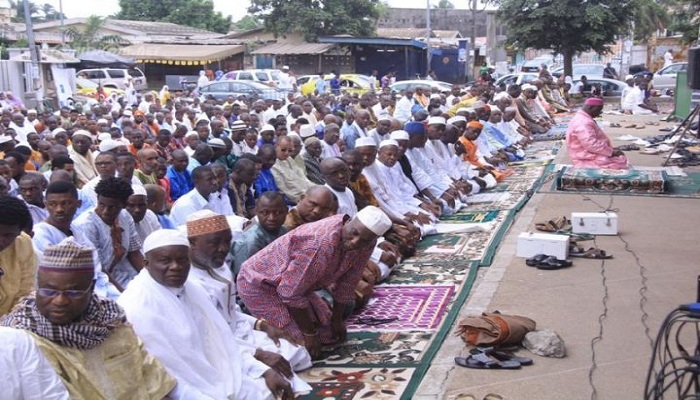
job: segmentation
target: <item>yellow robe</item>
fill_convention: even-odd
[[[37,262],[32,244],[31,238],[26,233],[21,233],[12,244],[0,252],[0,267],[4,270],[4,274],[0,279],[0,316],[7,314],[21,298],[31,293],[34,289],[34,282]]]
[[[65,385],[72,400],[161,400],[177,386],[176,380],[170,376],[161,363],[148,353],[134,332],[131,325],[127,323],[115,329],[101,345],[89,350],[81,350],[62,346],[32,333],[31,334],[40,350],[53,367]]]

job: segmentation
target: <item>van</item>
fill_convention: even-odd
[[[280,75],[281,71],[276,69],[254,69],[252,70],[238,70],[226,72],[221,79],[224,80],[239,80],[260,82],[272,86],[277,86],[279,83]]]
[[[146,77],[139,68],[134,67],[128,69],[110,68],[88,69],[84,69],[77,72],[76,76],[85,78],[104,87],[114,88],[124,90],[126,89],[126,85],[127,77],[132,77],[135,90],[139,91],[148,89]]]

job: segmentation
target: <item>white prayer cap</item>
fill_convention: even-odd
[[[180,231],[172,229],[160,229],[153,232],[147,236],[143,243],[142,249],[145,254],[155,249],[168,246],[184,246],[189,248],[190,246],[188,238]]]
[[[270,124],[265,124],[260,131],[261,132],[266,131],[270,131],[274,132],[275,130],[274,126],[273,126]]]
[[[104,141],[112,138],[110,133],[100,133],[97,138],[99,142],[100,141]]]
[[[630,74],[629,74],[625,76],[625,81],[632,79],[634,79],[634,76]]]
[[[11,136],[2,134],[1,136],[0,134],[0,144],[8,143],[9,142],[13,140]]]
[[[27,112],[27,114],[36,114],[34,115],[39,114],[36,112],[38,111],[34,109],[29,109]]]
[[[97,120],[97,124],[99,125],[100,124],[109,124],[109,121],[107,119],[101,118]]]
[[[517,112],[517,107],[511,106],[505,108],[504,112]]]
[[[282,65],[282,70],[289,70],[289,66],[285,65],[283,67]]]
[[[439,125],[445,125],[446,123],[446,121],[444,117],[430,117],[428,120],[428,125],[438,124]]]
[[[310,137],[315,136],[316,132],[313,126],[309,124],[305,124],[300,126],[299,130],[299,134],[302,139],[305,139]]]
[[[383,112],[377,116],[377,121],[392,121],[392,116],[385,112]]]
[[[466,122],[466,118],[464,116],[460,116],[458,115],[447,120],[447,124],[453,124],[457,122]]]
[[[129,117],[133,115],[132,111],[129,109],[127,109],[123,111],[123,115]]]
[[[60,132],[64,132],[68,133],[67,132],[64,128],[60,127],[57,128],[50,132],[54,135],[55,135]]]
[[[475,102],[474,102],[472,106],[473,110],[485,108],[486,104],[483,101],[479,100]]]
[[[377,147],[376,143],[374,139],[370,137],[361,137],[355,140],[355,147]]]
[[[205,121],[209,122],[210,120],[208,116],[204,113],[201,113],[196,117],[195,124],[199,123],[201,121]]]
[[[133,195],[147,196],[147,193],[143,185],[136,184],[132,184]]]
[[[429,98],[432,99],[439,99],[441,98],[440,94],[436,93],[432,93],[434,94],[431,94]]]
[[[573,85],[573,80],[571,76],[565,76],[565,83],[567,83],[571,85]]]
[[[537,91],[537,87],[533,85],[529,84],[525,84],[521,86],[521,90],[523,91],[528,90],[532,90]]]
[[[380,149],[386,146],[393,146],[391,145],[398,147],[399,145],[397,141],[393,139],[388,139],[382,141],[379,146]]]
[[[403,130],[395,130],[397,131],[393,131],[390,135],[390,139],[397,140],[395,141],[402,140],[409,140],[409,136],[407,132]]]
[[[99,146],[99,151],[102,152],[107,152],[112,150],[121,145],[122,144],[110,138],[102,141]]]
[[[73,137],[78,136],[84,136],[92,140],[92,136],[88,131],[84,130],[79,130],[73,133]]]
[[[458,114],[463,112],[467,113],[469,112],[473,112],[474,110],[470,108],[462,107],[463,108],[459,108],[456,112]]]
[[[27,143],[29,142],[20,142],[14,147],[16,148],[20,147],[24,147],[31,150],[31,146]]]
[[[367,206],[356,214],[356,218],[366,227],[376,235],[381,236],[391,228],[392,222],[386,214],[378,208],[374,206]]]
[[[494,96],[494,101],[498,101],[502,99],[510,97],[508,93],[504,91],[499,93]]]
[[[235,120],[231,125],[231,131],[246,130],[247,128],[247,123],[246,125],[245,121],[239,120]]]
[[[226,148],[226,144],[225,143],[222,139],[216,138],[209,140],[207,143],[210,147],[215,148]]]
[[[185,135],[185,139],[186,138],[194,136],[199,137],[199,136],[198,132],[194,131],[190,131]]]

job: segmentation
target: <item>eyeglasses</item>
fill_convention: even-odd
[[[62,294],[63,294],[70,299],[78,299],[82,298],[89,293],[92,289],[95,283],[94,279],[89,287],[85,290],[58,290],[46,288],[37,288],[37,294],[43,297],[53,298],[57,297]]]

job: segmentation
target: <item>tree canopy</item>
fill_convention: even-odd
[[[700,28],[700,2],[696,0],[667,0],[668,5],[670,22],[669,29],[682,33],[682,42],[691,43],[699,39],[698,35]]]
[[[212,0],[119,0],[121,11],[115,16],[120,19],[144,21],[169,22],[220,33],[227,33],[231,26],[231,16],[224,17],[222,13],[214,11],[214,4]]]
[[[238,31],[245,31],[262,27],[263,25],[262,21],[252,15],[247,15],[239,20],[233,23],[233,28]]]
[[[43,4],[39,4],[29,1],[30,14],[33,22],[44,22],[56,20],[60,20],[62,14],[52,5],[47,3]],[[24,0],[10,0],[10,6],[16,10],[16,16],[12,18],[12,22],[25,22],[24,4]],[[62,16],[66,19],[65,15]]]
[[[572,71],[572,58],[577,52],[594,51],[602,54],[608,51],[607,46],[614,42],[618,34],[628,33],[633,12],[633,2],[613,0],[582,1],[578,0],[494,0],[499,7],[497,17],[508,26],[508,43],[522,49],[528,48],[547,49],[564,56],[565,73],[570,75]]]
[[[376,31],[376,21],[380,14],[382,6],[379,0],[251,0],[249,12],[262,18],[266,29],[279,36],[294,32],[301,32],[310,42],[320,36],[343,34],[355,36],[373,36]]]

